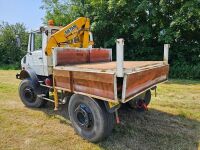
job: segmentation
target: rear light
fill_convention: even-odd
[[[52,83],[50,79],[48,78],[45,79],[45,84],[48,86],[52,86]]]

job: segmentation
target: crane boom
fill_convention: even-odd
[[[45,50],[45,54],[49,57],[52,53],[52,48],[55,47],[63,47],[67,46],[72,47],[87,48],[91,45],[93,45],[93,42],[89,40],[89,36],[90,22],[89,18],[84,17],[80,17],[71,23],[66,26],[62,28],[58,31],[50,36],[49,41],[48,39],[47,45]]]

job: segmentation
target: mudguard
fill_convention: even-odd
[[[34,86],[38,86],[39,84],[39,82],[37,81],[39,81],[37,76],[34,70],[33,70],[29,68],[25,70],[21,70],[21,72],[15,76],[17,77],[15,78],[19,79],[24,80],[22,79],[30,78]]]

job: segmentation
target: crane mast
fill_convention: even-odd
[[[55,47],[74,47],[83,48],[87,48],[92,45],[93,45],[93,41],[91,40],[90,39],[90,22],[89,18],[84,17],[80,17],[71,23],[66,26],[62,28],[58,31],[56,33],[52,34],[48,40],[47,45],[45,50],[45,54],[49,57],[52,53],[52,48]]]

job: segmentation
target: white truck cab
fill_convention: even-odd
[[[40,30],[38,30],[30,32],[29,37],[28,47],[27,50],[27,54],[22,58],[21,63],[22,69],[26,69],[24,70],[30,69],[34,70],[37,75],[44,76],[50,76],[48,75],[52,74],[52,56],[46,56],[45,54],[45,50],[47,43],[49,37],[60,29],[60,27],[54,26],[47,26],[43,27],[40,27]]]

